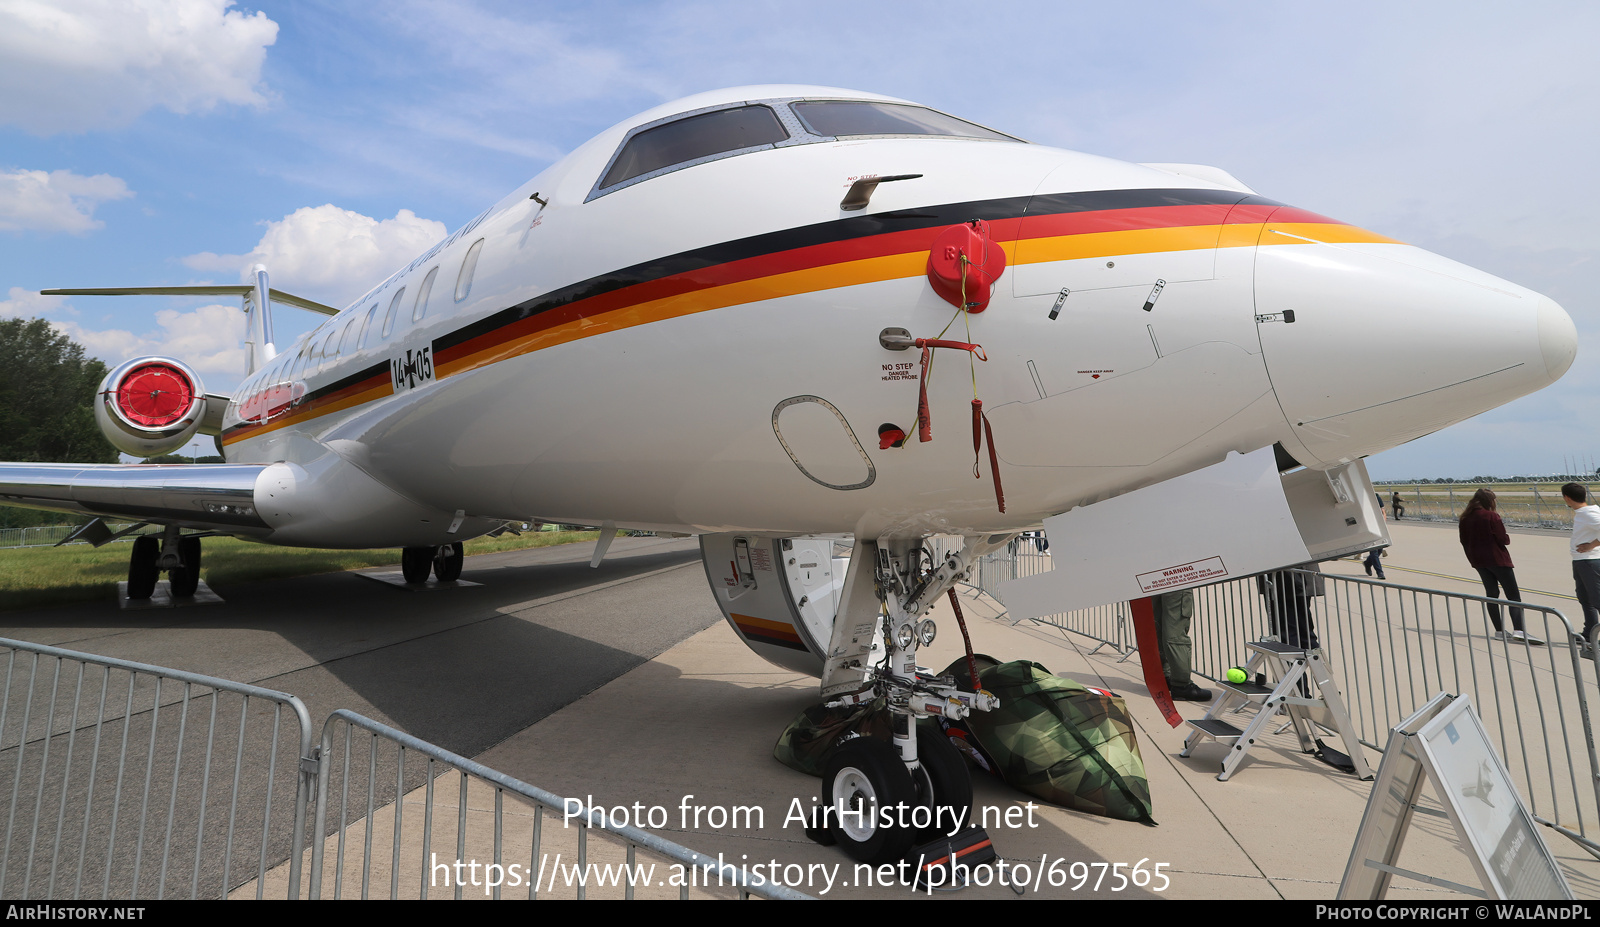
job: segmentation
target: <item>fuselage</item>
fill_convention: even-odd
[[[264,514],[279,542],[345,546],[433,544],[514,518],[698,532],[845,533],[865,537],[1016,530],[1077,505],[1145,486],[1275,442],[1306,466],[1333,466],[1413,439],[1542,387],[1562,375],[1576,353],[1573,324],[1555,303],[1526,289],[1386,237],[1259,197],[1234,182],[1029,144],[998,135],[823,135],[795,101],[890,101],[870,94],[805,87],[760,87],[706,94],[648,111],[595,137],[365,295],[244,381],[223,423],[229,462],[286,462],[305,476],[297,505]],[[770,108],[785,138],[623,175],[633,138],[691,116]],[[962,313],[935,293],[926,275],[931,242],[948,227],[981,218],[1008,260],[985,312]],[[980,344],[987,359],[940,350],[926,383],[933,441],[917,440],[920,352],[888,350],[879,335],[889,329]],[[987,454],[973,451],[973,398],[987,411],[1007,506],[1000,512]],[[862,210],[843,210],[840,199],[861,176],[921,175],[879,186]],[[911,435],[901,446],[879,447],[884,425]]]

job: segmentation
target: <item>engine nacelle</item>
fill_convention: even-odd
[[[94,406],[97,422],[109,441],[122,452],[139,457],[158,456],[181,448],[196,434],[206,414],[206,394],[195,371],[179,361],[161,357],[141,357],[126,362],[113,369],[100,384]]]

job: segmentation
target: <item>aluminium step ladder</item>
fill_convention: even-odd
[[[1302,750],[1332,765],[1352,771],[1359,779],[1370,780],[1374,776],[1364,757],[1347,710],[1329,672],[1322,650],[1308,650],[1278,641],[1264,640],[1245,644],[1252,655],[1245,669],[1248,681],[1238,684],[1222,682],[1222,693],[1202,719],[1186,721],[1192,728],[1179,755],[1187,758],[1198,744],[1210,738],[1230,748],[1217,779],[1224,782],[1234,774],[1280,713],[1286,714],[1298,737]],[[1222,719],[1223,715],[1256,705],[1255,717],[1242,729]],[[1339,734],[1347,757],[1325,746],[1318,736],[1318,728]],[[1278,681],[1270,686],[1258,683],[1270,668]]]

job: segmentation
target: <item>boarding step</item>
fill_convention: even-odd
[[[1185,722],[1190,726],[1225,745],[1230,745],[1243,734],[1243,730],[1225,721],[1211,718],[1191,719]]]
[[[1270,685],[1252,681],[1220,684],[1221,692],[1203,719],[1187,721],[1192,729],[1179,756],[1190,757],[1196,745],[1212,739],[1229,748],[1217,778],[1224,782],[1234,774],[1282,713],[1296,734],[1301,750],[1363,779],[1372,779],[1347,711],[1321,650],[1311,650],[1274,640],[1247,642],[1246,649],[1251,655],[1244,670],[1249,680],[1273,680]],[[1242,729],[1221,717],[1248,708],[1256,709],[1250,721]],[[1319,735],[1325,730],[1338,736],[1349,756],[1328,748]]]
[[[1275,655],[1281,659],[1303,659],[1306,655],[1306,651],[1301,647],[1274,640],[1261,640],[1254,642],[1247,642],[1246,649],[1258,653]]]
[[[1226,692],[1234,693],[1254,704],[1262,704],[1273,692],[1275,688],[1251,682],[1237,683],[1219,682],[1219,687]]]

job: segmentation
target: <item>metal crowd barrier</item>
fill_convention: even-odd
[[[1571,622],[1557,609],[1347,576],[1319,574],[1325,593],[1309,598],[1314,628],[1363,744],[1381,752],[1389,729],[1441,691],[1468,695],[1536,820],[1568,836],[1600,858],[1600,776],[1589,706],[1590,693],[1596,691],[1595,664],[1574,645]],[[1245,663],[1244,643],[1270,633],[1269,610],[1254,578],[1196,589],[1196,618],[1192,626],[1195,672],[1213,680],[1223,678],[1229,667]],[[1543,646],[1495,637],[1489,606],[1499,607],[1504,631],[1512,631],[1510,608],[1522,609],[1527,634],[1549,643]],[[1311,582],[1314,573],[1290,571]]]
[[[369,897],[376,877],[391,897],[427,897],[443,876],[455,899],[474,889],[499,899],[516,848],[516,861],[544,862],[544,869],[520,869],[529,899],[547,888],[575,888],[577,895],[660,896],[673,866],[688,879],[675,895],[808,898],[633,826],[615,826],[597,809],[586,808],[352,712],[338,710],[325,723],[320,749],[313,749],[311,718],[301,700],[286,693],[189,672],[0,638],[4,675],[0,698],[0,780],[11,784],[0,851],[0,899],[299,898],[308,854],[311,898],[324,898],[325,869],[332,872],[330,897],[341,897],[359,872],[361,898]],[[459,780],[455,804],[442,811],[437,783],[453,771]],[[544,827],[545,810],[575,813],[571,828]],[[421,833],[420,852],[403,861],[403,834]],[[635,861],[640,849],[669,861],[667,867]],[[620,842],[614,853],[606,840],[591,848],[591,828]],[[445,861],[433,860],[435,838],[451,848]],[[483,842],[477,824],[486,818],[492,846]],[[390,847],[388,854],[374,855],[375,840]],[[353,840],[362,843],[359,855],[346,853]],[[488,885],[491,870],[502,884]]]
[[[323,730],[315,833],[326,834],[330,815],[337,834],[314,843],[310,868],[310,898],[345,898],[359,879],[359,898],[368,899],[375,889],[387,898],[427,898],[436,892],[461,899],[468,893],[500,900],[509,889],[528,899],[567,890],[581,901],[593,893],[626,899],[649,898],[732,895],[801,901],[810,897],[635,827],[612,822],[603,810],[568,800],[352,712],[340,710],[331,715]],[[641,849],[668,864],[638,861]],[[590,842],[592,829],[613,839]],[[406,844],[406,833],[420,834],[420,843]],[[415,798],[418,779],[424,794]]]
[[[11,781],[0,865],[0,898],[220,898],[252,872],[258,879],[282,859],[292,860],[291,886],[299,886],[298,861],[312,776],[300,762],[311,753],[311,724],[304,705],[292,695],[218,678],[0,638],[5,683],[0,695],[0,781]]]
[[[1589,704],[1590,693],[1600,694],[1595,665],[1573,644],[1573,625],[1557,609],[1360,578],[1322,573],[1323,594],[1308,598],[1313,625],[1363,744],[1381,753],[1389,730],[1440,691],[1468,694],[1536,819],[1573,840],[1600,859],[1600,776]],[[1195,589],[1195,616],[1191,626],[1193,673],[1214,681],[1225,678],[1228,669],[1249,662],[1245,644],[1275,634],[1264,584],[1250,577]],[[1125,651],[1134,638],[1123,606],[1116,605],[1044,617],[1040,622]],[[999,579],[1033,574],[1049,567],[1024,547],[1015,554],[1000,551],[984,558],[974,584],[993,596]],[[1544,646],[1494,636],[1489,607],[1499,607],[1504,630],[1512,631],[1510,608],[1521,608],[1527,633],[1549,643]],[[1275,575],[1297,574],[1312,582],[1310,571],[1287,571]]]
[[[82,526],[76,525],[18,527],[0,528],[0,549],[56,545]],[[128,527],[130,522],[108,524],[113,531]],[[115,543],[133,541],[133,535],[116,539]]]
[[[1477,490],[1486,486],[1496,492],[1498,497],[1496,510],[1507,525],[1571,529],[1573,513],[1563,504],[1560,486],[1572,481],[1583,483],[1592,495],[1597,488],[1593,481],[1580,478],[1560,478],[1542,481],[1517,480],[1483,483],[1385,483],[1376,485],[1375,490],[1388,508],[1395,493],[1400,496],[1402,519],[1457,521],[1467,503]]]

